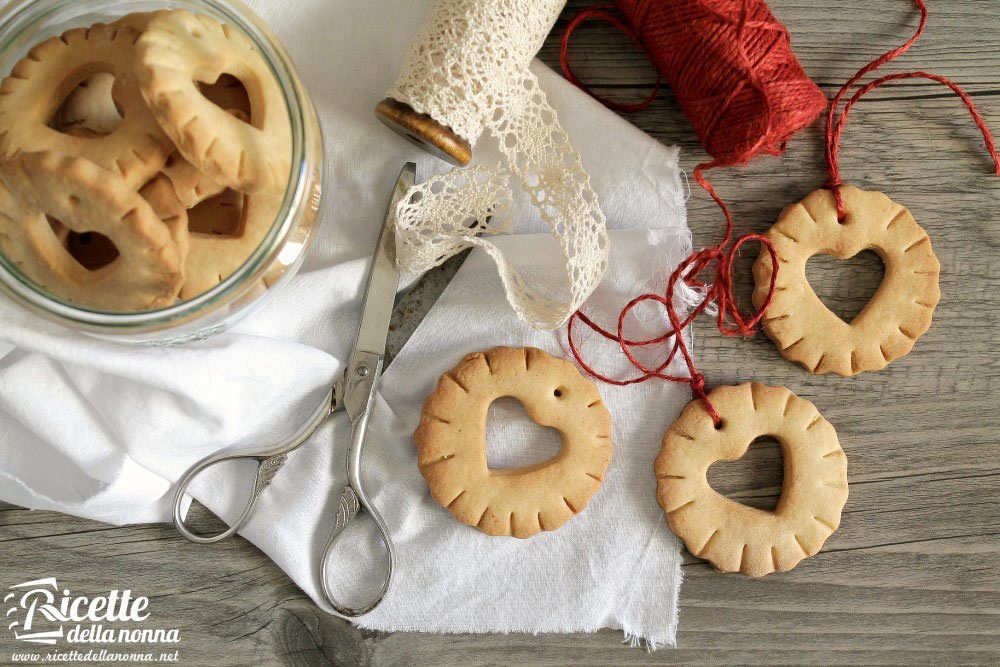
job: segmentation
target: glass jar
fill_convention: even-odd
[[[258,248],[238,270],[212,289],[196,297],[162,309],[132,313],[97,312],[71,304],[37,286],[0,253],[0,291],[38,315],[83,332],[116,341],[145,344],[168,345],[206,338],[227,329],[248,313],[297,271],[305,256],[317,223],[322,191],[323,159],[322,135],[315,109],[287,53],[263,21],[238,0],[13,0],[0,14],[0,76],[6,76],[34,45],[71,28],[112,21],[126,14],[164,9],[185,9],[212,17],[244,32],[271,68],[289,111],[292,140],[292,169],[284,198],[273,224]]]

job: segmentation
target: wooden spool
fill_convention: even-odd
[[[472,148],[468,141],[460,137],[452,130],[436,121],[428,115],[416,112],[410,105],[391,98],[385,98],[376,106],[375,115],[388,127],[434,155],[456,166],[466,166],[472,158]]]

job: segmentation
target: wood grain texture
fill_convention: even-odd
[[[689,555],[686,562],[678,649],[649,653],[622,645],[620,632],[559,636],[449,636],[365,633],[324,615],[259,551],[239,539],[209,550],[186,543],[164,526],[116,528],[53,514],[0,505],[0,585],[56,574],[82,593],[126,586],[152,596],[158,625],[182,627],[181,663],[195,665],[288,664],[452,665],[765,664],[1000,664],[1000,374],[996,326],[1000,305],[1000,231],[996,211],[1000,180],[991,176],[981,141],[960,104],[941,87],[914,80],[877,93],[859,108],[846,132],[842,166],[845,180],[864,188],[881,189],[908,207],[930,234],[942,265],[943,296],[933,326],[911,354],[882,372],[850,379],[811,376],[781,359],[767,339],[740,340],[721,337],[706,324],[697,325],[696,342],[702,369],[713,385],[753,380],[784,385],[813,401],[836,426],[850,462],[851,493],[840,528],[821,553],[793,571],[759,580],[717,574]],[[772,0],[773,11],[789,26],[802,64],[828,94],[874,53],[889,49],[911,30],[916,18],[908,2]],[[968,89],[987,118],[1000,128],[1000,10],[994,0],[931,1],[931,23],[924,39],[895,69],[926,69],[951,76]],[[822,183],[821,143],[815,127],[792,141],[784,158],[761,158],[746,168],[712,173],[712,180],[733,207],[740,232],[766,230],[784,204],[796,201]],[[579,74],[599,91],[623,100],[640,98],[654,77],[642,57],[604,25],[590,23],[579,30],[573,52]],[[733,497],[753,504],[773,502],[780,484],[780,459],[767,444],[754,448],[746,461],[713,469],[713,481]],[[849,268],[826,263],[809,268],[813,283],[839,313],[858,309],[878,283],[878,262],[862,262]],[[668,91],[647,110],[627,118],[665,143],[682,145],[684,167],[689,170],[705,156]],[[397,350],[459,263],[454,260],[402,303],[394,324],[393,344]],[[697,245],[715,242],[721,230],[720,216],[705,194],[695,190],[688,206]],[[541,56],[553,65],[558,60],[558,33],[569,16],[588,2],[573,0]],[[752,256],[742,261],[744,283]],[[0,662],[10,647],[0,640]]]

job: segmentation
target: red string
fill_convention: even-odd
[[[834,194],[839,220],[845,222],[847,215],[840,188],[843,183],[839,166],[839,152],[841,136],[851,109],[869,92],[894,80],[923,78],[945,85],[961,99],[983,136],[987,150],[993,161],[995,174],[1000,175],[1000,161],[991,132],[970,96],[955,83],[943,76],[920,71],[898,73],[886,75],[869,82],[856,91],[846,103],[838,118],[837,111],[846,93],[867,75],[909,50],[922,34],[926,26],[929,14],[924,0],[913,0],[921,15],[919,25],[913,34],[906,42],[874,59],[860,69],[838,90],[829,107],[826,120],[825,154],[829,178],[826,185]]]
[[[622,19],[606,4],[581,11],[568,25],[562,41],[561,65],[567,79],[615,110],[629,111],[647,108],[657,93],[662,75],[670,84],[712,160],[695,168],[694,177],[721,209],[727,226],[724,238],[716,245],[691,254],[673,271],[663,294],[644,294],[630,301],[619,314],[616,331],[605,329],[580,310],[569,319],[567,332],[570,351],[581,367],[593,377],[620,387],[656,379],[691,384],[693,396],[702,400],[717,426],[722,421],[707,397],[705,382],[681,333],[714,301],[717,306],[717,326],[724,335],[753,336],[773,298],[778,262],[770,241],[757,233],[742,236],[732,244],[733,221],[729,209],[704,175],[708,169],[745,163],[760,152],[781,153],[788,138],[821,114],[827,99],[807,76],[793,53],[787,29],[773,17],[763,0],[674,0],[665,3],[646,0],[614,0]],[[594,18],[614,25],[642,49],[656,66],[658,77],[652,95],[637,104],[621,104],[596,96],[573,73],[568,52],[570,38],[579,25]],[[733,289],[732,268],[737,253],[746,242],[760,242],[770,255],[774,267],[768,292],[760,308],[746,316],[740,309]],[[617,345],[638,374],[626,379],[610,378],[591,367],[581,355],[573,332],[578,321]],[[634,308],[648,301],[664,306],[671,327],[661,335],[645,340],[630,340],[624,334],[625,321]],[[674,304],[674,293],[679,280],[688,285],[704,288],[704,297],[682,320]],[[632,349],[669,343],[669,350],[661,363],[650,367],[637,358]],[[688,376],[673,375],[666,371],[679,353],[687,368]],[[707,283],[698,277],[707,271],[711,274]]]
[[[695,178],[709,193],[722,210],[726,220],[726,235],[718,245],[695,252],[680,263],[670,276],[664,294],[647,293],[633,299],[620,311],[615,332],[609,331],[595,322],[581,310],[573,314],[568,321],[567,338],[571,353],[583,370],[594,378],[613,385],[624,386],[640,383],[653,379],[690,384],[693,396],[701,400],[717,426],[721,425],[721,418],[707,397],[705,378],[698,370],[682,333],[714,301],[717,305],[717,328],[726,336],[750,336],[754,334],[773,298],[777,275],[777,270],[772,272],[767,295],[760,307],[749,316],[743,314],[735,297],[732,276],[732,267],[738,252],[745,243],[757,241],[769,252],[773,267],[778,267],[777,255],[770,240],[760,234],[749,234],[739,237],[727,252],[726,248],[732,236],[733,223],[729,210],[704,176],[703,171],[712,165],[704,164],[695,169]],[[639,375],[625,379],[612,378],[591,367],[581,353],[574,337],[574,323],[581,322],[606,339],[616,342],[631,365],[639,371]],[[665,308],[670,326],[669,330],[657,337],[641,340],[633,340],[626,337],[624,331],[627,316],[644,301],[658,303]],[[688,285],[705,289],[704,297],[682,319],[678,313],[673,298],[679,279]],[[632,348],[656,345],[673,340],[670,350],[663,361],[654,367],[647,366],[634,355]],[[665,371],[680,352],[689,376],[672,375]],[[702,282],[698,277],[714,264],[715,269],[710,283]]]
[[[560,53],[560,61],[562,70],[566,79],[589,94],[609,108],[621,112],[631,112],[643,110],[649,107],[658,95],[662,82],[662,76],[659,70],[652,90],[647,98],[637,103],[619,103],[600,96],[594,93],[582,82],[578,79],[571,65],[569,54],[569,39],[573,32],[584,22],[594,19],[603,21],[612,25],[625,35],[651,58],[649,53],[635,32],[616,15],[610,11],[614,9],[613,5],[602,5],[585,9],[578,13],[570,22],[567,27],[562,41]]]

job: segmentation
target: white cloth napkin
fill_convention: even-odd
[[[363,281],[391,186],[403,161],[417,160],[421,177],[446,168],[378,125],[371,110],[395,75],[429,2],[322,0],[279,3],[251,2],[289,48],[317,105],[326,135],[328,201],[318,239],[301,273],[259,311],[227,334],[177,349],[129,348],[85,337],[37,319],[0,300],[0,500],[119,524],[168,520],[172,484],[195,460],[225,447],[267,444],[297,428],[340,372],[356,331]],[[673,643],[680,578],[679,545],[667,529],[655,501],[651,465],[664,430],[689,397],[682,387],[601,388],[615,419],[615,453],[604,487],[588,509],[561,529],[526,541],[491,539],[456,522],[431,499],[418,472],[410,438],[421,404],[437,376],[467,353],[499,344],[532,344],[560,354],[558,334],[530,331],[514,317],[502,293],[494,267],[475,252],[422,326],[387,371],[365,459],[365,480],[389,524],[400,555],[395,583],[383,606],[360,622],[365,628],[435,631],[582,631],[615,626],[652,644]],[[539,64],[539,78],[585,162],[609,219],[613,231],[611,270],[587,309],[610,326],[624,302],[640,289],[657,289],[690,246],[676,149],[666,149],[594,102]],[[291,457],[262,498],[259,513],[243,531],[318,601],[318,558],[329,535],[333,507],[343,485],[348,422],[339,415]],[[522,440],[527,426],[506,404],[497,404],[490,432],[492,461],[518,465],[528,453],[511,445]],[[557,271],[550,237],[531,235],[503,240],[529,271]],[[248,480],[221,469],[199,499],[225,517]],[[364,565],[364,542],[348,544],[338,563]],[[589,347],[609,369],[617,358],[612,347],[592,338]],[[543,229],[522,201],[525,232]],[[495,147],[477,146],[478,160],[497,160]],[[645,327],[654,332],[663,316],[646,312]]]

